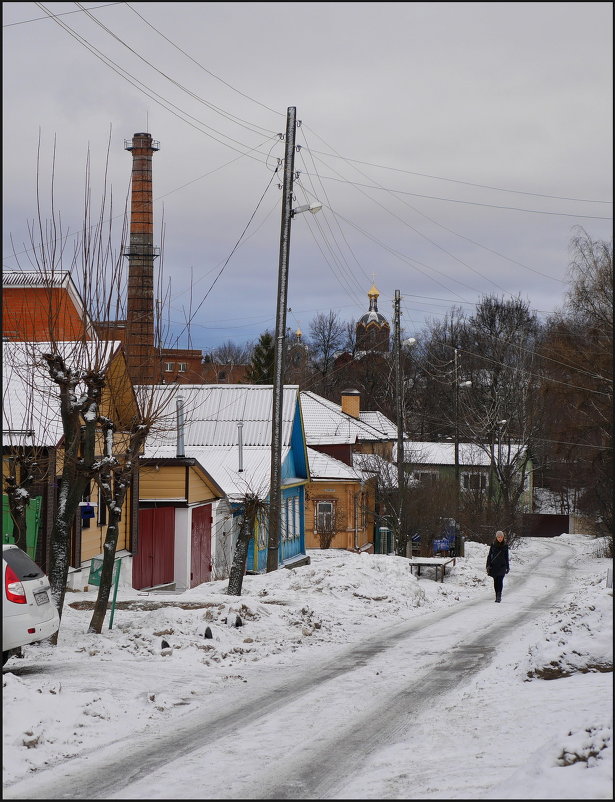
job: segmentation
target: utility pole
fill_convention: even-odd
[[[461,556],[460,552],[461,534],[459,518],[460,514],[460,478],[459,455],[459,390],[458,367],[458,347],[454,346],[454,417],[455,427],[454,450],[455,476],[455,517],[456,547],[455,552],[457,556]]]
[[[396,554],[400,537],[403,518],[403,505],[405,487],[404,472],[403,422],[403,411],[402,390],[403,386],[401,357],[402,359],[400,316],[400,291],[395,289],[394,306],[394,343],[395,365],[395,379],[397,442],[397,471],[398,493],[397,517],[398,521],[396,542],[393,547]]]
[[[455,468],[455,513],[456,535],[456,547],[455,551],[457,556],[464,557],[464,550],[463,537],[461,532],[460,517],[460,476],[459,453],[459,389],[462,387],[470,387],[473,383],[470,381],[459,382],[458,363],[458,355],[459,347],[457,344],[454,348],[454,407],[455,429],[454,454]]]
[[[287,118],[285,155],[282,202],[276,323],[276,333],[274,353],[273,400],[272,409],[271,475],[269,502],[267,572],[277,570],[281,514],[281,499],[282,407],[284,384],[284,356],[285,346],[288,276],[292,207],[296,121],[296,107],[287,107]]]

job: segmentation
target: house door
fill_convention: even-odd
[[[132,582],[135,589],[150,588],[159,585],[172,583],[174,579],[174,561],[175,509],[171,507],[139,509],[138,546],[137,554],[133,553]]]
[[[211,558],[211,538],[212,508],[211,504],[192,508],[191,551],[191,573],[190,588],[194,587],[204,582],[210,581],[212,569]]]

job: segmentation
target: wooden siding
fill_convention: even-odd
[[[361,547],[373,541],[373,515],[375,503],[375,490],[372,482],[367,483],[362,490],[359,482],[346,483],[330,481],[309,482],[306,495],[305,518],[306,548],[321,548],[315,522],[318,501],[334,501],[336,506],[335,516],[338,530],[331,543],[331,548],[339,548],[355,550],[355,525],[357,538],[356,546]],[[358,503],[355,509],[355,497]],[[360,504],[363,497],[363,505]]]
[[[186,492],[186,475],[187,467],[182,465],[174,466],[160,466],[158,470],[153,466],[148,465],[140,468],[139,489],[140,501],[153,501],[169,499],[187,501]]]
[[[189,475],[189,481],[188,500],[189,504],[194,504],[212,501],[220,497],[219,492],[216,492],[202,472],[197,466],[190,468]]]
[[[80,563],[102,554],[107,531],[107,524],[103,525],[98,524],[100,512],[99,507],[95,507],[96,513],[95,517],[90,520],[90,527],[81,529],[81,546]],[[127,493],[118,528],[118,539],[116,548],[117,552],[122,549],[131,550],[131,540],[130,536],[131,530],[130,522],[131,516],[132,492],[130,488]],[[91,499],[92,503],[98,500],[93,492]],[[107,510],[107,520],[109,514]]]

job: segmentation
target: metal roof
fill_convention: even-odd
[[[69,367],[76,368],[81,360],[85,368],[97,363],[104,366],[122,345],[116,341],[82,341],[50,344],[43,342],[34,343],[12,341],[3,343],[2,375],[3,379],[2,404],[2,440],[4,446],[29,445],[53,447],[58,444],[63,434],[57,385],[50,378],[46,363],[41,354],[56,350],[64,354]],[[23,435],[26,430],[34,433],[32,437]]]
[[[375,427],[361,418],[357,419],[343,412],[341,406],[309,391],[300,392],[302,413],[307,444],[344,443],[354,443],[358,441],[378,441],[390,438],[385,435],[383,431]]]
[[[243,470],[239,472],[239,449],[220,446],[186,447],[186,456],[194,458],[231,500],[240,499],[247,493],[254,493],[263,499],[269,495],[271,464],[271,447],[251,446],[242,448],[242,462]],[[159,458],[163,459],[175,457],[175,446],[152,444],[149,440],[145,448],[144,456],[151,459]],[[284,478],[283,486],[300,481],[304,483],[306,479]],[[282,451],[282,463],[288,455],[289,446],[283,446]]]
[[[379,411],[366,411],[364,412],[360,412],[360,420],[381,432],[385,439],[397,439],[397,426]]]
[[[307,451],[309,464],[310,476],[312,480],[360,481],[361,476],[354,468],[339,460],[308,447]]]
[[[64,270],[50,271],[46,271],[36,270],[32,271],[4,270],[2,274],[2,287],[24,288],[28,287],[55,288],[64,287],[68,286],[70,280],[70,273]]]
[[[454,442],[426,442],[404,441],[404,462],[414,464],[437,465],[455,465]],[[459,464],[463,466],[489,466],[491,462],[487,444],[483,447],[474,443],[459,443]],[[525,447],[515,444],[508,444],[502,444],[502,450],[507,462],[525,453]]]
[[[377,477],[379,482],[384,488],[391,489],[397,488],[398,484],[397,469],[396,463],[391,462],[376,454],[371,454],[355,453],[353,456],[353,465],[356,470],[360,471],[364,478]]]
[[[184,416],[184,442],[187,455],[192,456],[191,448],[205,446],[236,446],[239,442],[239,423],[243,424],[241,432],[243,446],[271,446],[273,389],[271,385],[223,385],[181,385],[176,393],[169,393],[169,385],[158,385],[152,389],[163,404],[163,414],[168,422],[167,431],[159,431],[150,437],[151,444],[168,445],[176,441],[177,433],[175,411],[178,398],[183,398]],[[297,402],[298,385],[285,385],[282,400],[282,425],[281,440],[283,445],[289,445]],[[169,398],[164,408],[165,392]]]

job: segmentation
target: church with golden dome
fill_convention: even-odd
[[[380,293],[373,283],[368,293],[369,303],[369,310],[361,316],[356,325],[356,353],[372,352],[384,353],[389,351],[390,345],[390,326],[387,320],[378,310],[377,301]]]

